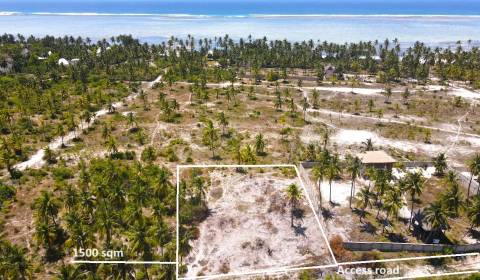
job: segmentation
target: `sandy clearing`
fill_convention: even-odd
[[[446,93],[450,95],[457,96],[468,99],[480,99],[480,92],[468,89],[451,84],[447,87],[438,85],[428,85],[426,88],[431,91],[441,91],[446,90]]]
[[[413,124],[408,121],[403,121],[398,119],[392,118],[380,118],[368,116],[359,115],[351,114],[343,112],[338,112],[330,110],[322,109],[313,109],[309,108],[311,109],[307,109],[307,112],[316,112],[327,115],[332,116],[339,116],[352,118],[357,119],[370,120],[375,122],[390,123],[406,125],[412,125],[416,127],[423,128],[440,131],[452,134],[471,137],[478,138],[480,139],[480,135],[472,133],[461,132],[459,133],[458,129],[458,125],[448,124],[440,124],[436,126],[429,126],[425,125]]]
[[[287,179],[276,177],[271,173],[249,175],[245,175],[229,172],[213,171],[210,175],[213,185],[208,194],[207,202],[213,213],[199,227],[200,237],[191,243],[192,250],[185,260],[188,268],[187,277],[192,277],[200,274],[207,275],[244,272],[277,267],[329,263],[330,258],[319,227],[312,211],[305,199],[300,202],[301,208],[305,211],[303,219],[294,222],[304,234],[297,234],[290,224],[290,212],[285,197],[284,191],[287,185],[294,182],[300,186],[298,179]],[[219,198],[218,192],[222,193]]]
[[[303,87],[303,89],[308,89],[322,91],[330,91],[340,93],[358,94],[363,95],[381,95],[383,89],[373,88],[362,88],[342,87]]]
[[[427,153],[432,156],[436,155],[440,152],[444,150],[445,148],[439,145],[431,144],[427,144],[408,141],[402,140],[393,140],[382,137],[373,132],[368,131],[364,130],[351,130],[343,129],[338,132],[332,137],[333,141],[340,145],[356,145],[360,144],[368,139],[372,140],[375,146],[389,146],[403,151],[416,153],[422,151]]]
[[[349,202],[351,187],[351,183],[346,181],[332,181],[332,187],[331,198],[333,203],[338,204],[342,206],[348,206]],[[323,181],[320,188],[321,189],[322,197],[324,202],[329,200],[330,196],[330,187],[328,181]],[[357,194],[359,190],[361,188],[357,186],[356,192]]]

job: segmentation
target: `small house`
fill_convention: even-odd
[[[385,152],[385,151],[380,150],[378,151],[365,151],[367,152],[357,154],[357,157],[361,160],[363,167],[362,169],[365,170],[369,168],[379,169],[383,169],[392,170],[393,166],[397,161],[392,157]]]

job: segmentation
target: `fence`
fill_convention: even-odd
[[[315,187],[315,183],[309,178],[308,174],[305,169],[306,168],[312,168],[315,163],[316,162],[301,162],[298,169],[302,180],[304,183],[307,193],[307,194],[310,198],[313,204],[314,208],[314,210],[319,217],[321,218],[322,216],[322,212],[320,208],[320,204],[318,200],[318,192]],[[323,219],[320,220],[323,222]]]
[[[449,170],[453,170],[457,175],[462,185],[463,185],[467,190],[470,183],[470,176],[467,176],[461,173],[454,169],[450,168],[449,169]],[[480,187],[480,185],[474,178],[471,182],[471,190],[470,195],[476,194],[478,191]]]
[[[343,244],[345,249],[352,251],[366,251],[377,250],[383,252],[412,252],[435,253],[444,253],[447,251],[452,252],[456,254],[480,252],[480,243],[467,245],[455,245],[433,244],[424,244],[402,243],[376,242],[344,242]]]

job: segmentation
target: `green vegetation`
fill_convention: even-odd
[[[173,166],[180,162],[209,161],[245,164],[284,162],[294,163],[301,160],[318,161],[313,173],[319,187],[327,179],[331,190],[333,181],[345,175],[351,182],[351,194],[356,193],[356,180],[360,175],[359,158],[350,157],[344,162],[339,151],[330,144],[333,131],[327,126],[311,126],[319,136],[319,145],[303,145],[300,139],[301,129],[310,124],[308,110],[326,108],[380,117],[394,111],[396,116],[407,114],[433,117],[464,114],[470,105],[467,100],[436,95],[421,100],[423,92],[406,83],[406,79],[416,79],[415,84],[425,84],[431,74],[446,84],[451,79],[463,81],[471,88],[480,88],[479,49],[431,49],[419,42],[401,53],[398,41],[350,43],[346,44],[275,41],[250,38],[234,41],[227,36],[213,39],[172,38],[160,44],[141,43],[130,36],[120,36],[96,42],[86,38],[23,37],[7,35],[0,36],[0,55],[3,63],[12,63],[11,68],[0,76],[0,168],[4,171],[0,183],[1,233],[0,246],[0,279],[102,279],[106,278],[171,279],[175,277],[175,266],[68,264],[75,249],[119,250],[123,252],[122,260],[174,261],[176,248],[175,231],[175,188],[172,183]],[[369,219],[369,211],[375,211],[391,223],[395,222],[402,204],[401,193],[408,193],[412,211],[423,207],[436,230],[447,228],[450,224],[467,216],[471,231],[479,227],[479,194],[468,191],[465,197],[459,189],[457,180],[447,172],[444,155],[435,159],[444,189],[438,201],[421,201],[422,191],[428,187],[420,175],[413,174],[393,185],[389,172],[369,172],[374,187],[362,190],[349,204],[360,208],[362,222]],[[180,257],[185,257],[190,249],[189,241],[199,235],[196,227],[209,213],[203,199],[209,185],[200,173],[193,171],[181,182]],[[353,101],[328,98],[314,88],[308,99],[296,86],[319,84],[325,82],[346,83],[353,88],[360,83],[355,79],[346,79],[344,74],[373,76],[384,89],[384,100],[357,98]],[[398,138],[432,143],[434,130],[389,124],[378,126],[382,133]],[[17,164],[27,160],[37,151],[43,149],[45,164],[37,169],[18,170]],[[480,171],[477,155],[468,164],[473,179]],[[160,75],[164,77],[151,90],[141,81],[151,81]],[[395,86],[406,86],[400,100],[395,96]],[[25,227],[12,226],[12,217],[25,223]],[[335,73],[328,77],[324,73],[325,66],[331,66]],[[473,116],[468,127],[474,132],[478,124]],[[59,148],[47,147],[54,139],[59,139]],[[375,149],[371,140],[365,142],[365,150]],[[293,209],[296,196],[292,190],[289,195]],[[103,110],[107,115],[97,119],[96,112]],[[133,110],[123,114],[121,106]],[[218,87],[211,88],[208,83],[217,83]],[[174,133],[178,126],[183,134]],[[390,229],[384,222],[383,231]]]

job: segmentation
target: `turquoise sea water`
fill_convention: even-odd
[[[455,1],[451,0],[399,0],[349,0],[325,1],[301,0],[297,1],[277,0],[210,0],[206,1],[182,0],[138,1],[116,0],[56,1],[0,0],[0,32],[40,36],[46,34],[59,36],[68,35],[88,37],[96,39],[122,34],[130,34],[143,40],[157,42],[172,36],[184,37],[190,34],[196,37],[213,37],[228,34],[235,39],[251,35],[256,38],[266,36],[270,39],[304,40],[309,39],[338,42],[392,39],[397,38],[402,42],[407,44],[418,40],[434,45],[449,45],[458,40],[480,40],[480,1],[472,0]]]

